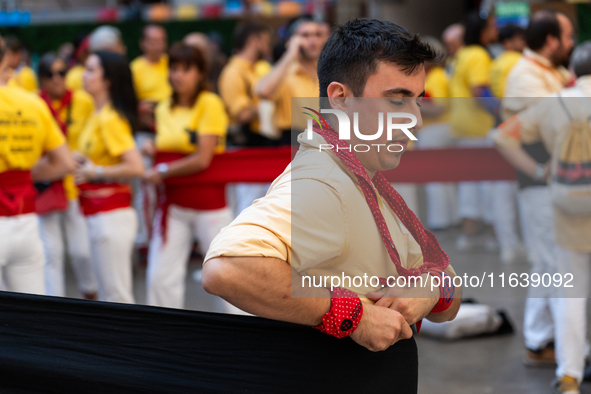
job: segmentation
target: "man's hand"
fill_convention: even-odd
[[[162,174],[155,169],[153,168],[146,171],[143,177],[143,180],[153,185],[157,185],[162,184],[163,180]]]
[[[301,36],[297,35],[293,35],[289,40],[286,51],[285,56],[291,60],[299,60],[302,55],[304,40]]]
[[[377,291],[368,293],[366,297],[375,302],[375,306],[379,306],[392,309],[400,313],[406,320],[411,325],[426,317],[439,301],[440,293],[439,287],[435,288],[431,292],[431,287],[414,286],[412,287],[387,287]],[[423,283],[430,283],[428,274],[423,274]]]
[[[411,329],[404,317],[400,313],[388,308],[379,307],[368,303],[364,303],[363,308],[363,315],[356,330],[350,336],[355,342],[371,351],[382,351],[387,349],[401,339],[407,339],[411,338],[413,334]]]

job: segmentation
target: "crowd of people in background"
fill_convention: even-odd
[[[316,63],[330,32],[330,25],[305,16],[294,19],[283,29],[281,40],[274,45],[275,31],[260,22],[243,22],[236,26],[231,57],[223,53],[219,37],[195,32],[168,47],[167,31],[160,25],[145,25],[139,44],[142,55],[128,63],[120,31],[114,26],[102,26],[76,42],[40,56],[36,72],[28,65],[26,50],[16,37],[4,37],[0,75],[0,97],[15,107],[27,106],[27,115],[45,129],[32,131],[28,157],[11,162],[11,153],[0,150],[0,186],[24,184],[21,176],[32,176],[39,194],[34,203],[27,199],[31,191],[12,190],[27,200],[26,207],[0,207],[0,221],[37,212],[40,226],[33,220],[0,226],[0,230],[24,236],[10,246],[30,253],[25,259],[1,255],[4,289],[65,297],[64,260],[71,262],[80,292],[87,299],[133,303],[132,276],[134,248],[147,256],[147,304],[183,308],[187,264],[196,242],[204,255],[214,236],[242,210],[266,192],[268,184],[235,184],[236,208],[230,209],[225,186],[200,185],[191,179],[209,166],[214,155],[223,153],[228,145],[247,147],[274,147],[295,144],[290,100],[294,97],[319,97]],[[494,17],[481,11],[470,14],[465,22],[449,26],[440,38],[422,38],[442,56],[437,63],[426,65],[424,125],[414,149],[457,147],[491,147],[500,142],[496,127],[548,95],[574,84],[577,76],[568,67],[574,44],[574,26],[564,14],[544,10],[533,14],[527,27],[512,25],[498,27]],[[552,205],[546,188],[548,146],[539,140],[520,144],[535,162],[529,171],[519,172],[518,181],[431,183],[425,185],[427,227],[438,230],[460,225],[461,233],[455,245],[459,251],[482,250],[499,252],[502,263],[511,264],[527,257],[535,273],[554,273],[558,241],[553,235]],[[558,310],[585,310],[579,303],[566,306],[551,298],[527,298],[525,312],[526,364],[535,366],[559,361],[557,388],[565,392],[583,379],[584,347],[568,339],[574,325],[580,334],[585,319],[570,323]],[[394,185],[416,211],[418,206],[415,185]],[[574,258],[588,262],[588,250],[573,250]],[[167,178],[176,178],[173,185],[163,186]],[[580,61],[589,61],[589,46]],[[35,241],[34,232],[40,233],[42,245]],[[18,127],[32,127],[26,121]]]

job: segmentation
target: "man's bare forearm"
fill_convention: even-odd
[[[301,285],[301,276],[290,267],[287,262],[275,258],[263,257],[219,257],[207,261],[203,269],[203,285],[206,291],[219,296],[243,310],[252,314],[267,318],[312,326],[320,325],[323,315],[330,310],[330,295],[328,289],[322,288],[309,288],[303,289]]]

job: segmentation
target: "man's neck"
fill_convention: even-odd
[[[545,59],[550,65],[550,66],[554,68],[558,67],[554,65],[552,61],[550,51],[542,48],[543,49],[541,49],[537,51],[531,51],[540,57]]]
[[[147,56],[149,55],[144,55],[144,58],[150,63],[155,64],[159,63],[162,56],[163,55],[155,55]]]
[[[65,91],[60,95],[52,94],[51,92],[47,91],[49,98],[53,101],[55,101],[62,100],[62,99],[65,95]]]

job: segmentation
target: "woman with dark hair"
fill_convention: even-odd
[[[215,154],[224,153],[228,119],[223,103],[219,97],[206,89],[207,73],[206,63],[202,54],[197,49],[178,42],[169,49],[169,76],[173,91],[171,98],[160,103],[155,110],[156,128],[156,138],[154,143],[148,142],[144,147],[144,152],[155,157],[155,167],[146,172],[144,179],[158,188],[159,201],[148,257],[147,286],[147,303],[152,305],[179,308],[183,308],[186,270],[193,240],[197,240],[204,254],[219,231],[231,222],[233,216],[225,201],[225,187],[221,185],[207,185],[199,182],[198,174],[209,166]]]
[[[137,229],[137,217],[131,205],[131,190],[129,182],[132,178],[143,175],[144,170],[140,153],[135,147],[133,133],[137,128],[137,101],[127,60],[122,55],[99,51],[87,57],[83,79],[84,89],[93,97],[95,109],[80,136],[78,146],[81,155],[77,156],[77,168],[75,179],[80,191],[80,202],[88,225],[91,245],[92,263],[98,280],[99,299],[105,301],[133,303],[132,282],[132,256],[133,244]]]
[[[40,191],[37,201],[37,210],[40,220],[40,228],[46,256],[45,273],[47,295],[65,296],[64,247],[64,238],[67,239],[67,252],[76,276],[79,290],[86,299],[96,299],[97,285],[90,261],[90,248],[86,223],[80,209],[78,198],[78,191],[72,174],[62,180],[47,184],[39,184]],[[71,91],[66,88],[65,79],[67,69],[65,62],[54,53],[49,52],[41,57],[38,67],[38,72],[41,88],[40,95],[49,108],[57,124],[65,136],[71,152],[77,150],[79,134],[94,110],[92,98],[82,90]]]
[[[489,45],[497,41],[498,32],[493,15],[480,10],[469,15],[465,24],[464,46],[458,52],[456,56],[456,64],[450,82],[450,96],[452,97],[450,109],[450,121],[453,136],[457,139],[457,145],[464,147],[481,147],[490,145],[486,139],[487,132],[495,126],[495,118],[493,114],[498,106],[498,102],[491,92],[489,86],[489,82],[492,59],[487,49]],[[479,246],[479,241],[476,235],[478,228],[478,220],[482,219],[485,223],[492,225],[494,218],[491,197],[492,190],[489,182],[461,182],[458,187],[458,213],[462,220],[462,233],[456,243],[457,250],[470,250]],[[498,248],[494,235],[490,232],[484,240],[484,247],[489,250],[494,250]]]

